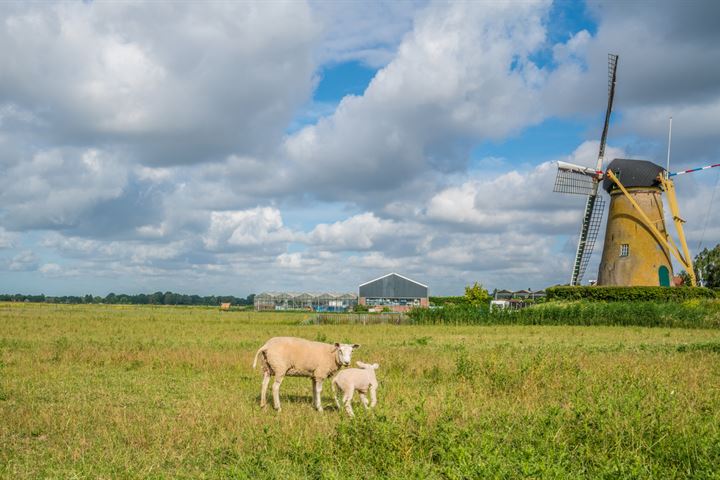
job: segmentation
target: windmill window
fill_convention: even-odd
[[[621,246],[620,253],[620,257],[625,257],[629,256],[629,244],[622,244]]]

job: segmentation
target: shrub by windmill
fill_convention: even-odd
[[[608,166],[607,170],[603,171],[604,153],[615,88],[618,56],[610,54],[609,59],[609,91],[607,108],[597,164],[593,169],[559,161],[554,191],[564,193],[587,195],[587,199],[570,284],[579,285],[588,264],[601,224],[604,202],[598,191],[601,181],[611,200],[597,285],[609,285],[630,286],[641,285],[670,286],[673,273],[670,255],[674,256],[682,267],[688,272],[692,285],[696,285],[692,261],[686,241],[678,206],[672,177],[719,166],[719,164],[673,173],[651,162],[642,160],[614,159]],[[679,248],[665,227],[662,196],[664,191],[678,235]]]

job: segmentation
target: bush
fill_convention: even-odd
[[[457,296],[435,297],[431,296],[429,299],[430,304],[434,306],[462,305],[468,305],[468,301],[467,297],[463,296]]]
[[[546,289],[547,300],[577,300],[600,301],[658,301],[665,302],[704,298],[717,298],[716,292],[710,289],[701,287],[685,288],[659,287],[625,287],[603,286],[558,286]]]
[[[517,310],[490,310],[486,308],[458,307],[446,307],[442,309],[413,309],[408,314],[411,323],[418,324],[492,325],[498,324],[535,325],[598,325],[621,326],[672,327],[699,328],[720,328],[720,300],[696,300],[682,302],[623,301],[609,302],[586,301],[572,302],[550,302]]]

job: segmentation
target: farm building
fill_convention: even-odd
[[[400,312],[404,312],[409,310],[414,307],[428,307],[429,303],[427,286],[396,273],[391,273],[384,276],[359,285],[359,303],[371,307],[388,307],[391,311]]]
[[[543,298],[547,295],[544,290],[532,291],[534,290],[520,290],[516,291],[504,290],[495,290],[493,293],[493,298],[496,300],[523,299],[532,299]]]
[[[337,294],[330,293],[284,292],[265,292],[255,296],[254,302],[255,310],[311,310],[323,312],[332,311],[343,311],[353,308],[357,303],[357,296],[351,293]]]

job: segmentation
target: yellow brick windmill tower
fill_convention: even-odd
[[[673,271],[667,230],[665,224],[662,197],[662,182],[665,172],[663,168],[648,161],[620,159],[614,159],[607,168],[613,175],[606,174],[602,186],[610,195],[610,205],[601,262],[598,277],[598,285],[643,286],[670,286]]]

